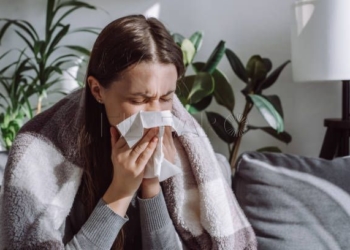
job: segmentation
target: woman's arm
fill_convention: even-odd
[[[113,211],[102,198],[98,203],[90,216],[78,233],[74,236],[72,240],[66,244],[65,249],[68,250],[72,250],[99,249],[99,250],[103,249],[110,250],[119,232],[122,227],[128,220],[128,218],[124,218],[119,215]]]
[[[142,243],[143,249],[183,249],[182,244],[178,235],[170,218],[158,178],[153,178],[151,179],[143,179],[141,185],[141,198],[138,197],[140,208],[141,229],[142,235]],[[176,149],[173,140],[171,127],[166,126],[163,137],[163,148],[164,158],[173,164],[175,163]]]
[[[166,249],[173,250],[178,249],[182,249],[182,244],[177,234],[171,219],[168,212],[162,191],[160,187],[158,178],[151,179],[144,179],[141,186],[142,187],[141,194],[142,198],[138,198],[139,205],[140,209],[141,229],[142,235],[142,249]]]

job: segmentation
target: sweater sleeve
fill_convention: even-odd
[[[142,234],[142,249],[152,250],[161,249],[168,250],[183,249],[181,241],[178,235],[170,218],[166,205],[162,191],[160,191],[158,195],[150,199],[142,199],[138,197],[138,200],[140,208],[141,230]]]
[[[97,249],[101,250],[102,249],[110,250],[119,232],[122,227],[128,220],[128,218],[124,218],[112,211],[104,201],[101,198],[92,213],[88,219],[77,234],[73,238],[65,247],[66,250],[72,250]]]

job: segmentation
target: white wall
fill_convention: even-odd
[[[233,50],[245,64],[251,55],[259,54],[272,60],[274,68],[291,58],[290,45],[290,33],[291,5],[294,0],[247,0],[243,1],[233,0],[179,0],[175,1],[167,0],[145,0],[121,1],[105,0],[95,1],[89,0],[88,2],[101,7],[99,11],[82,10],[72,19],[67,20],[74,26],[93,26],[102,27],[112,20],[127,14],[138,13],[143,13],[155,4],[160,2],[160,18],[170,30],[189,36],[198,29],[205,33],[204,42],[202,48],[197,56],[197,60],[205,61],[220,40],[225,40],[227,47]],[[248,132],[243,139],[240,152],[251,150],[266,146],[279,146],[284,152],[312,156],[318,156],[322,143],[325,130],[322,119],[332,117],[340,117],[341,111],[341,83],[294,83],[291,74],[291,65],[288,65],[279,78],[275,85],[265,93],[279,95],[281,99],[284,110],[286,130],[293,136],[293,140],[288,146],[259,131]],[[46,1],[42,0],[0,0],[0,17],[15,18],[23,18],[35,24],[38,28],[43,29],[45,7]],[[244,86],[233,73],[225,57],[218,67],[230,78],[235,92],[236,100],[235,114],[241,113],[245,101],[240,91]],[[217,138],[206,122],[205,118],[203,125],[211,138],[215,150],[227,155],[227,145]],[[12,33],[8,33],[0,47],[0,54],[12,46],[19,46],[19,39]],[[257,110],[252,110],[248,123],[256,125],[267,125]],[[74,43],[78,38],[82,45],[92,47],[93,40],[91,36],[70,37]],[[209,109],[227,115],[225,110],[214,104]]]

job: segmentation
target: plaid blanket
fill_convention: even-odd
[[[60,227],[64,224],[73,204],[82,176],[82,162],[79,157],[77,136],[81,125],[84,102],[84,88],[67,96],[52,107],[34,118],[23,127],[17,137],[10,152],[4,176],[3,187],[1,191],[1,221],[0,246],[9,249],[64,249]],[[175,95],[173,110],[173,114],[185,123],[187,130],[191,127],[191,132],[183,134],[179,139],[188,157],[188,167],[184,170],[187,174],[175,176],[162,183],[163,191],[170,216],[181,239],[189,249],[257,249],[257,244],[254,232],[238,204],[230,187],[225,180],[212,147],[202,128],[185,109]]]

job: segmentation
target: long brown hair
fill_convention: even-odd
[[[154,18],[146,18],[142,15],[130,15],[116,20],[107,25],[98,36],[94,44],[87,70],[85,84],[85,120],[80,134],[79,141],[84,171],[82,180],[81,191],[82,201],[85,207],[87,220],[99,200],[104,194],[112,181],[113,173],[113,166],[111,160],[111,151],[109,125],[104,106],[96,101],[88,87],[87,82],[87,78],[91,76],[95,77],[104,88],[108,88],[113,82],[119,78],[124,70],[138,62],[157,62],[167,64],[174,64],[177,70],[178,78],[182,77],[185,69],[183,63],[182,51],[174,42],[171,36],[162,23]],[[123,232],[121,231],[113,245],[112,249],[123,249]]]

